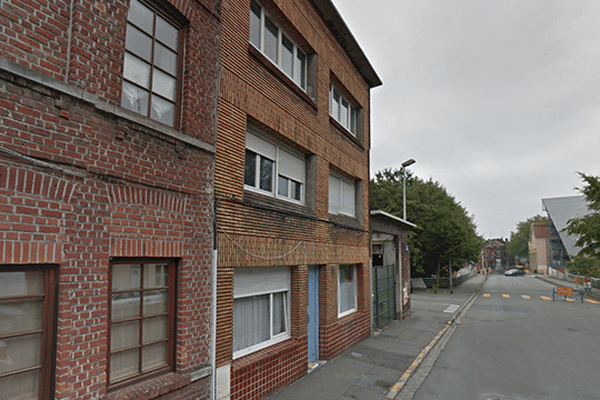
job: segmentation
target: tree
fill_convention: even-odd
[[[577,255],[569,265],[577,272],[586,275],[600,277],[600,177],[591,176],[581,173],[579,174],[584,182],[584,187],[579,189],[584,194],[590,208],[593,212],[585,216],[569,220],[565,229],[567,233],[579,236],[574,245],[582,248]]]
[[[595,212],[582,217],[569,220],[566,229],[567,233],[580,236],[574,245],[581,247],[579,255],[595,258],[600,258],[600,177],[589,176],[580,172],[580,175],[587,185],[579,189],[585,196],[588,203],[588,207]]]
[[[429,276],[436,273],[439,263],[445,270],[451,260],[454,269],[462,268],[465,262],[476,261],[484,242],[476,233],[476,227],[471,217],[467,212],[439,183],[432,180],[424,181],[408,174],[406,191],[408,219],[418,227],[409,233],[409,245],[411,249],[411,264],[414,274]],[[394,170],[386,169],[376,173],[375,179],[371,181],[371,209],[379,209],[402,218],[403,210],[403,186],[401,170]]]
[[[519,260],[521,261],[529,259],[529,248],[528,248],[531,231],[531,225],[539,223],[547,223],[549,222],[547,218],[540,215],[538,215],[529,218],[525,221],[518,222],[516,232],[511,232],[509,240],[507,244],[507,254],[513,261]]]

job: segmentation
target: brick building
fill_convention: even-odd
[[[16,0],[3,0],[0,15],[0,359],[0,399],[209,399],[211,388],[211,299],[213,232],[213,196],[220,19],[220,0],[126,0],[24,2]]]
[[[215,183],[217,209],[218,293],[216,358],[217,398],[256,399],[302,376],[320,360],[329,359],[370,334],[369,261],[369,219],[368,200],[370,135],[369,128],[370,89],[381,84],[378,77],[330,0],[233,0],[224,5],[222,16],[221,65]]]

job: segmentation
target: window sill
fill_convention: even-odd
[[[358,310],[358,308],[353,308],[353,309],[340,313],[338,311],[338,319],[345,318],[343,317],[349,316],[357,312]]]
[[[184,133],[157,122],[116,105],[107,103],[101,100],[95,95],[77,88],[71,85],[55,79],[36,71],[31,70],[23,67],[18,64],[4,58],[0,56],[0,70],[5,71],[31,81],[42,86],[88,103],[92,105],[97,109],[113,115],[119,117],[123,118],[150,129],[161,132],[165,135],[186,143],[197,148],[213,154],[216,152],[216,146],[214,145],[189,136]]]
[[[358,137],[353,134],[340,124],[335,118],[330,115],[329,114],[331,124],[333,124],[337,129],[339,131],[348,139],[363,150],[364,150],[364,146],[358,138]]]
[[[314,217],[314,211],[310,209],[307,205],[279,198],[246,188],[244,190],[244,202],[245,202],[251,205],[255,205],[266,208],[274,212],[281,212],[297,214],[304,216]]]
[[[316,100],[314,100],[301,88],[291,79],[282,71],[269,59],[259,50],[249,43],[249,53],[271,72],[282,81],[300,97],[308,103],[312,107],[316,110],[317,108]]]
[[[346,216],[341,214],[331,214],[330,212],[329,217],[330,221],[344,227],[355,229],[362,229],[363,227],[357,217]]]
[[[160,397],[165,394],[173,392],[191,384],[191,377],[188,375],[183,375],[175,373],[169,373],[162,376],[156,377],[115,390],[107,394],[106,400],[131,400],[144,398],[148,400]]]
[[[291,339],[291,335],[288,333],[279,336],[268,341],[260,343],[255,345],[238,351],[233,353],[232,359],[235,360],[239,359],[257,352],[268,348],[277,344]]]

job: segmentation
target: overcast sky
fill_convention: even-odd
[[[478,226],[478,233],[485,238],[509,237],[518,222],[543,212],[541,198],[581,195],[575,188],[583,186],[577,171],[600,176],[600,1],[556,0],[370,0],[332,0],[383,82],[382,86],[372,90],[372,125],[371,174],[386,168],[398,169],[403,161],[413,158],[418,162],[409,168],[421,178],[437,180],[465,207]]]

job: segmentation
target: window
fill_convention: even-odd
[[[355,182],[339,176],[330,174],[329,179],[329,213],[334,214],[342,214],[354,217],[355,215]]]
[[[356,269],[356,265],[340,265],[338,271],[338,316],[341,317],[349,314],[357,310],[357,290]]]
[[[163,260],[150,262],[112,262],[111,267],[111,287],[110,361],[109,384],[116,384],[143,376],[161,370],[172,370],[174,347],[174,321],[175,299],[174,285],[176,270],[174,261]]]
[[[14,268],[3,266],[4,272],[0,272],[0,399],[41,399],[50,398],[53,387],[51,380],[53,355],[52,350],[52,341],[54,314],[54,270],[46,267]]]
[[[289,298],[290,286],[290,270],[286,267],[274,267],[272,268],[236,268],[234,275],[234,295],[233,318],[234,325],[233,336],[233,357],[237,358],[290,338]]]
[[[244,175],[244,183],[247,188],[269,194],[281,199],[304,203],[305,161],[303,156],[289,149],[284,149],[280,146],[267,141],[247,131],[246,142],[246,149]]]
[[[270,15],[265,10],[261,5],[254,1],[251,1],[250,12],[250,34],[249,41],[276,65],[299,86],[306,91],[306,77],[307,61],[305,53],[298,46]]]
[[[124,62],[124,77],[122,91],[121,106],[169,126],[175,127],[179,78],[180,38],[180,28],[167,20],[164,16],[137,0],[131,0],[128,16],[126,39],[126,50]]]
[[[358,110],[332,83],[330,86],[330,115],[346,129],[355,136],[357,135],[357,122]]]

